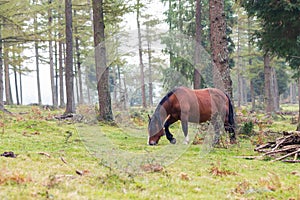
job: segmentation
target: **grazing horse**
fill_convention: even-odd
[[[236,137],[234,128],[235,127],[233,107],[229,97],[221,90],[214,88],[210,88],[194,90],[184,87],[178,87],[169,92],[165,97],[164,95],[151,118],[148,114],[149,119],[148,130],[148,145],[156,145],[165,132],[166,136],[170,143],[175,144],[176,140],[170,132],[168,127],[180,119],[186,145],[189,141],[188,134],[188,122],[199,123],[209,121],[213,124],[216,134],[214,143],[219,143],[220,119],[221,119],[226,131],[230,132],[230,139],[231,143],[235,143]]]

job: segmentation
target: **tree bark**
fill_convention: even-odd
[[[56,108],[58,106],[58,102],[56,96],[56,91],[55,78],[54,69],[53,52],[52,34],[52,31],[50,27],[49,29],[49,52],[50,70],[50,76],[51,84],[52,102],[54,107]],[[50,8],[48,10],[48,26],[51,27],[52,25],[52,12],[51,8],[52,0],[50,0],[48,1]]]
[[[298,122],[297,129],[295,130],[300,131],[300,75],[298,78]],[[300,70],[298,68],[298,74]]]
[[[150,107],[153,106],[153,88],[152,71],[152,55],[151,42],[150,29],[150,25],[148,24],[146,24],[147,40],[147,46],[148,50],[147,48],[148,58],[149,72],[148,76],[149,86],[149,105]]]
[[[2,37],[2,26],[0,22],[0,110],[4,110],[3,93],[4,95],[3,79],[3,54]]]
[[[65,114],[71,113],[75,113],[74,95],[73,84],[73,43],[72,22],[72,0],[65,0],[65,9],[66,35],[66,67],[65,72],[66,70],[65,76],[66,82],[66,86],[67,102],[66,107]]]
[[[5,92],[6,100],[6,104],[9,105],[13,104],[12,96],[11,92],[11,88],[9,72],[9,60],[8,47],[4,42],[4,72],[5,76],[4,74],[5,80]]]
[[[278,88],[277,75],[275,70],[273,66],[272,68],[272,72],[271,70],[272,74],[271,73],[272,77],[272,85],[273,97],[274,107],[274,111],[279,111],[280,109],[280,100]]]
[[[94,35],[95,57],[96,69],[97,81],[97,85],[99,105],[99,112],[98,121],[113,121],[113,114],[112,112],[111,101],[109,83],[109,70],[106,64],[106,52],[105,39],[105,35],[104,28],[105,30],[104,21],[103,4],[103,0],[92,0],[93,8],[93,19]]]
[[[201,88],[201,73],[200,75],[201,69],[201,62],[200,58],[201,52],[200,52],[202,44],[201,41],[202,36],[201,31],[202,30],[201,23],[201,0],[196,0],[196,20],[195,18],[196,24],[195,43],[195,44],[194,69],[194,89],[198,89]]]
[[[265,53],[264,58],[264,69],[265,87],[265,97],[264,95],[265,103],[265,110],[267,113],[274,112],[274,100],[273,98],[271,86],[272,86],[271,81],[271,77],[272,69],[270,65],[270,57],[268,53]]]
[[[298,77],[298,122],[297,126],[296,131],[300,131],[300,77]],[[299,68],[298,70],[300,71]]]
[[[78,31],[78,27],[75,27],[75,36],[76,34],[75,41],[76,58],[77,62],[76,61],[77,66],[77,75],[78,87],[78,91],[79,101],[78,99],[79,104],[83,104],[84,102],[83,96],[82,81],[81,64],[80,51],[79,42]],[[75,17],[76,13],[74,10],[74,15]]]
[[[64,58],[63,49],[63,40],[61,31],[59,31],[58,36],[59,43],[58,46],[58,56],[59,70],[58,74],[59,78],[59,103],[60,107],[65,107],[64,96],[64,69],[63,62]],[[59,6],[58,19],[60,24],[62,23],[61,16],[61,5]]]
[[[36,36],[35,38],[34,46],[35,50],[35,57],[36,67],[37,83],[38,102],[38,105],[41,105],[42,104],[41,95],[40,79],[39,64],[39,49],[38,40],[37,42],[38,38]],[[38,27],[37,16],[34,16],[34,32],[37,32]],[[33,0],[33,3],[36,3],[36,0]]]
[[[214,72],[214,85],[228,94],[231,99],[233,98],[232,89],[232,81],[230,76],[229,61],[227,45],[226,28],[226,23],[224,9],[224,0],[209,0],[209,7],[210,29],[210,34],[211,48],[213,64],[215,69]]]
[[[23,94],[22,79],[22,73],[21,64],[19,67],[19,80],[20,94],[20,104],[23,105]]]
[[[142,104],[143,108],[145,108],[147,107],[146,98],[144,74],[144,66],[143,62],[142,47],[141,33],[140,22],[140,0],[137,0],[137,19],[136,17],[137,22],[138,36],[139,56],[140,74],[141,87],[142,99]]]
[[[14,76],[15,87],[16,97],[17,105],[20,105],[19,96],[18,82],[17,73],[17,66],[15,66],[17,65],[13,66]],[[15,58],[15,52],[14,51],[13,55],[14,53],[13,58]]]

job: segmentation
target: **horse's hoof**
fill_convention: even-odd
[[[184,145],[188,145],[189,143],[189,141],[184,141],[183,143]]]
[[[173,139],[169,142],[172,144],[176,144],[176,139],[175,138],[171,138]]]

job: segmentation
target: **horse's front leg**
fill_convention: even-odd
[[[169,129],[169,126],[175,122],[178,121],[174,118],[170,117],[165,123],[164,126],[167,139],[169,140],[171,144],[175,144],[176,142],[176,140],[171,133]]]

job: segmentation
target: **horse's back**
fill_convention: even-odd
[[[189,121],[194,122],[203,122],[207,121],[211,119],[212,115],[217,112],[226,113],[226,105],[228,100],[224,92],[218,89],[214,88],[197,89],[195,90],[188,88],[184,87],[180,87],[175,90],[175,94],[177,98],[181,108],[181,112],[188,112],[189,117]]]

